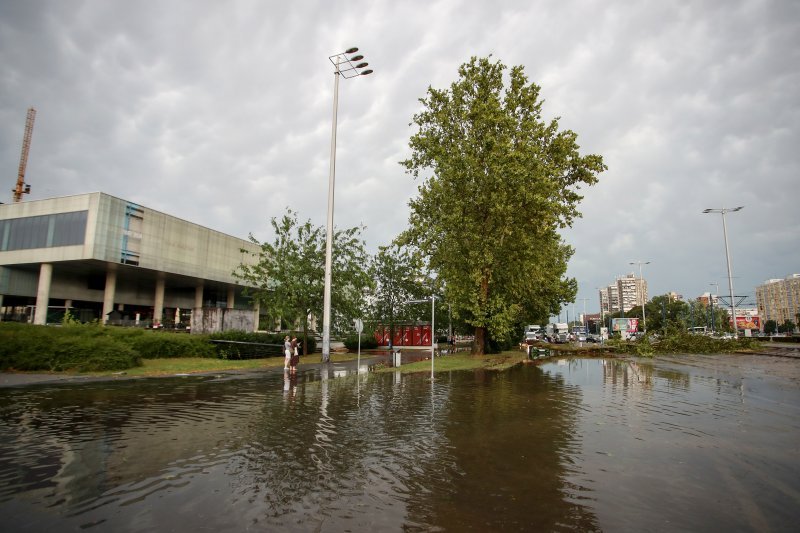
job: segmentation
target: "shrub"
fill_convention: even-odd
[[[132,336],[127,339],[135,351],[143,358],[151,359],[162,358],[201,357],[213,358],[218,355],[206,336],[198,335],[190,335],[151,331],[147,331],[142,335]]]
[[[362,333],[360,346],[362,350],[365,349],[374,349],[378,347],[377,340],[371,335],[363,335]],[[359,346],[359,336],[356,334],[352,334],[344,339],[344,344],[347,349],[351,351],[357,351]]]
[[[280,356],[283,352],[283,336],[278,334],[251,332],[247,332],[240,330],[231,330],[223,332],[212,333],[208,337],[218,358],[238,360]]]
[[[121,370],[141,365],[139,355],[128,345],[120,339],[108,333],[108,329],[101,326],[75,326],[53,327],[14,323],[0,323],[0,369],[5,370],[11,369],[31,371],[40,370],[54,371],[71,370],[84,371]]]

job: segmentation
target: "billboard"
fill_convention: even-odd
[[[623,339],[629,338],[630,334],[638,330],[638,318],[612,318],[612,332],[619,332]]]
[[[761,329],[760,317],[747,315],[743,316],[737,314],[736,321],[737,325],[737,329],[743,330],[746,329],[756,330],[760,331]]]

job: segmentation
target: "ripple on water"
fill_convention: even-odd
[[[301,373],[295,378],[272,375],[238,379],[198,378],[0,390],[0,511],[8,528],[29,530],[88,528],[133,530],[210,528],[220,531],[251,529],[371,531],[375,530],[562,529],[658,529],[666,523],[688,530],[740,524],[778,529],[797,516],[798,464],[791,451],[800,437],[796,416],[800,403],[796,389],[785,385],[776,369],[749,372],[741,361],[728,368],[712,358],[673,358],[660,362],[579,360],[503,372],[461,372],[439,375],[433,384],[424,376],[365,375],[322,378],[318,372]],[[769,445],[759,432],[769,429]]]

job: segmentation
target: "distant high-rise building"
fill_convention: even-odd
[[[634,273],[618,277],[615,283],[599,290],[600,308],[603,313],[617,313],[621,311],[626,312],[635,307],[644,305],[647,301],[647,282],[642,278],[636,278]]]
[[[800,274],[793,274],[783,279],[771,279],[756,287],[756,299],[759,314],[764,321],[773,320],[780,325],[790,320],[796,324],[800,321]]]

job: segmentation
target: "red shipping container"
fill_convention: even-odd
[[[412,327],[410,326],[406,326],[404,327],[403,328],[403,334],[402,338],[403,340],[402,344],[405,346],[409,346],[412,345]]]
[[[403,330],[402,326],[397,326],[396,324],[395,328],[393,342],[392,341],[393,346],[401,346],[402,344],[403,334]]]
[[[422,333],[422,329],[420,325],[416,325],[412,327],[412,346],[420,346],[421,344]]]
[[[373,335],[375,340],[378,345],[383,345],[384,335],[383,327],[379,327],[374,331],[374,335]]]
[[[431,325],[426,325],[421,327],[422,331],[421,336],[421,345],[425,346],[431,344]]]

